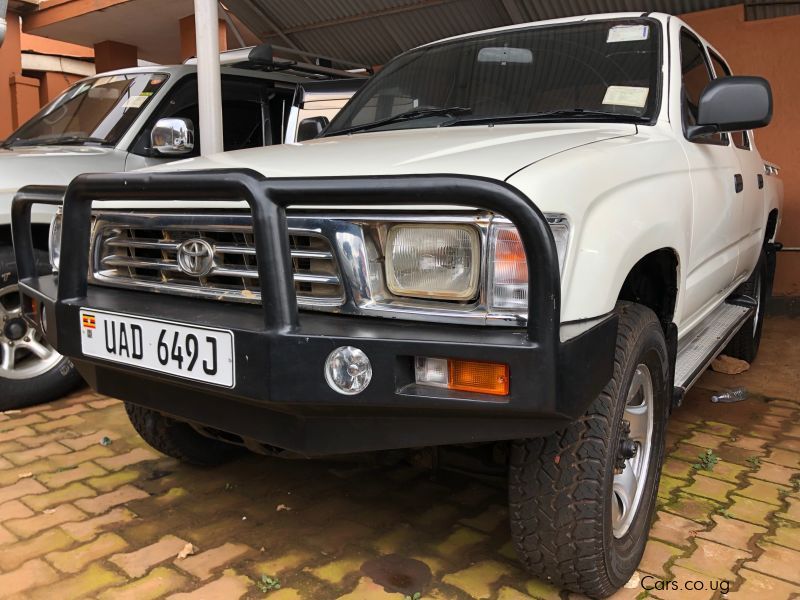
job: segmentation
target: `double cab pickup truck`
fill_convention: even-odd
[[[29,184],[64,186],[82,172],[128,171],[200,155],[198,116],[197,66],[190,64],[122,69],[82,80],[73,85],[0,144],[0,411],[57,398],[81,380],[70,362],[55,351],[40,334],[21,323],[10,227],[11,202],[16,191]],[[225,151],[295,142],[301,118],[333,116],[366,79],[362,77],[331,81],[333,70],[317,73],[294,69],[267,72],[248,59],[248,49],[222,53],[222,107]],[[34,236],[40,272],[49,272],[48,232],[53,215],[52,207],[40,206],[33,212]]]
[[[511,536],[529,572],[565,589],[605,598],[630,579],[641,558],[651,523],[670,412],[719,352],[752,361],[758,350],[765,303],[772,282],[783,191],[776,167],[761,158],[753,131],[771,122],[771,87],[762,77],[734,76],[724,58],[679,18],[660,13],[620,13],[533,23],[464,35],[412,49],[391,61],[361,89],[315,139],[296,144],[223,153],[135,173],[79,176],[65,192],[58,274],[35,275],[27,214],[53,190],[25,188],[14,201],[14,233],[24,314],[98,391],[124,400],[133,426],[155,449],[193,464],[217,464],[241,447],[278,456],[318,456],[414,448],[487,449],[485,460],[508,472]]]

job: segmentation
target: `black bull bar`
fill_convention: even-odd
[[[55,204],[60,189],[32,185],[19,191],[12,206],[12,225],[23,304],[29,311],[34,301],[45,314],[47,338],[59,352],[71,358],[87,380],[101,392],[150,407],[197,424],[229,432],[248,440],[312,454],[508,439],[549,433],[581,415],[611,377],[617,320],[613,313],[595,320],[567,339],[561,340],[559,262],[552,233],[542,212],[520,191],[504,182],[471,176],[435,175],[267,179],[250,170],[212,170],[164,173],[94,174],[78,176],[65,191],[59,274],[37,277],[30,222],[31,208],[36,203]],[[524,327],[496,327],[408,322],[297,311],[285,208],[314,205],[401,206],[430,204],[474,207],[506,217],[517,227],[528,261],[528,317]],[[245,201],[251,210],[263,306],[223,305],[219,302],[87,285],[93,201],[179,201],[199,202]],[[227,391],[82,355],[78,312],[84,307],[182,321],[191,313],[191,323],[232,329],[236,340],[237,378],[234,388]],[[503,362],[510,365],[511,391],[505,400],[428,390],[414,384],[409,372],[413,356],[434,356]],[[375,376],[368,389],[356,396],[341,396],[325,385],[321,363],[331,350],[343,344],[361,347],[373,361]]]

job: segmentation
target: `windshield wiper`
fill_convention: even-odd
[[[71,145],[87,143],[91,143],[108,144],[105,138],[73,135],[72,136],[35,138],[24,140],[17,139],[11,144],[22,146],[45,145]]]
[[[409,110],[390,117],[365,124],[331,132],[329,136],[340,135],[364,131],[399,122],[434,116],[454,116],[471,112],[472,108],[455,106],[456,107],[420,107]]]
[[[439,127],[446,127],[462,125],[503,124],[532,123],[564,118],[569,119],[582,119],[587,120],[648,122],[649,118],[636,115],[629,115],[607,111],[578,108],[573,109],[563,109],[551,111],[506,115],[484,116],[457,118],[442,123]]]

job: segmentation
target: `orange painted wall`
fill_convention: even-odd
[[[42,107],[52,100],[70,86],[84,77],[78,75],[55,72],[44,72],[40,80],[39,97],[39,103]]]
[[[51,39],[40,36],[29,34],[22,32],[20,44],[22,51],[30,51],[52,55],[57,55],[80,58],[93,58],[94,53],[92,48],[87,47]]]
[[[40,82],[38,78],[27,77],[17,73],[11,75],[9,82],[11,95],[12,126],[15,130],[38,112],[40,105]]]
[[[0,48],[0,139],[4,139],[13,129],[13,118],[11,76],[21,73],[20,38],[20,24],[18,16],[10,12],[7,15],[7,29],[5,41]]]
[[[782,167],[780,174],[785,186],[785,200],[782,226],[778,239],[788,246],[800,246],[800,116],[798,100],[800,96],[800,16],[754,21],[744,21],[744,7],[740,5],[684,15],[684,19],[723,54],[736,75],[761,75],[770,81],[774,97],[774,116],[771,125],[755,132],[757,146],[763,157]],[[783,253],[779,255],[775,291],[775,295],[800,295],[800,253]]]
[[[9,12],[6,40],[0,48],[0,139],[4,138],[18,126],[37,112],[39,108],[51,100],[67,87],[79,79],[79,76],[61,73],[44,73],[41,79],[22,76],[21,52],[26,50],[47,54],[84,58],[93,57],[92,49],[45,38],[21,33],[19,16]]]
[[[181,62],[196,56],[196,31],[194,15],[190,15],[179,20],[179,26],[181,49]],[[219,47],[220,51],[227,50],[227,28],[224,20],[219,20]]]

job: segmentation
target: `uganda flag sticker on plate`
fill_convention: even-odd
[[[95,316],[87,313],[82,314],[82,323],[84,328],[88,329],[92,329],[92,330],[96,328],[96,321]]]

